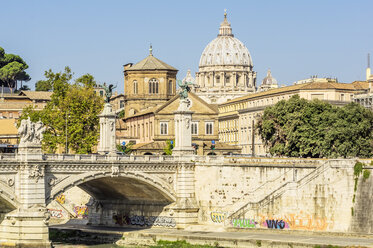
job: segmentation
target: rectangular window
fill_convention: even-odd
[[[161,122],[160,125],[160,134],[163,135],[167,135],[168,133],[168,123],[166,122]]]
[[[120,108],[124,108],[124,100],[120,100]]]
[[[345,100],[344,95],[345,94],[341,94],[340,96],[340,100],[343,101]]]
[[[191,134],[194,135],[198,135],[198,122],[192,122],[191,127]]]
[[[208,135],[212,135],[213,133],[213,122],[206,122],[205,125],[205,134]]]

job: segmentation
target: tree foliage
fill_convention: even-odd
[[[0,86],[2,85],[6,87],[8,87],[12,90],[13,88],[17,88],[17,82],[20,81],[28,81],[32,78],[24,71],[29,67],[26,63],[20,56],[12,54],[6,54],[3,48],[0,47]]]
[[[357,104],[351,103],[343,107],[335,107],[328,103],[318,100],[308,101],[296,95],[286,101],[284,99],[273,106],[266,108],[263,114],[260,118],[256,127],[269,151],[272,155],[293,157],[311,157],[315,158],[326,157],[367,157],[372,156],[373,140],[373,113]]]
[[[91,153],[93,146],[97,145],[99,130],[99,120],[98,115],[102,110],[103,106],[103,102],[102,98],[96,95],[93,89],[94,79],[92,75],[87,74],[71,82],[73,74],[68,66],[63,72],[55,73],[50,70],[45,73],[46,79],[51,85],[53,90],[51,100],[42,111],[37,112],[30,107],[24,109],[23,113],[20,119],[24,119],[30,116],[33,121],[41,119],[47,128],[42,142],[43,148],[45,151],[54,153],[58,147],[66,147],[66,135],[68,149],[72,149],[76,153]]]
[[[174,145],[174,141],[168,140],[166,142],[166,148],[165,146],[164,151],[165,155],[172,155],[173,150],[174,146],[173,143]]]

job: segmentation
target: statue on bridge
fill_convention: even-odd
[[[28,119],[24,119],[22,120],[20,125],[18,128],[18,133],[20,137],[20,142],[19,146],[36,145],[40,145],[43,138],[43,133],[46,129],[43,124],[39,119],[39,121],[35,123],[30,120],[29,116]]]
[[[110,84],[107,88],[106,83],[103,84],[105,85],[101,86],[104,88],[105,92],[105,103],[109,103],[110,101],[110,99],[112,95],[112,90],[116,88],[117,87],[112,84]]]
[[[189,109],[191,105],[191,101],[188,96],[188,94],[191,90],[191,85],[195,86],[195,83],[186,81],[187,80],[180,81],[182,80],[177,80],[177,82],[182,91],[179,92],[180,100],[180,105],[178,110],[187,110]]]

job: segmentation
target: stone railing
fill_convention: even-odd
[[[182,156],[150,155],[110,155],[88,154],[42,154],[42,160],[47,161],[83,161],[89,162],[102,161],[135,162],[139,162],[156,163],[161,162],[165,163],[170,162],[190,162],[213,163],[224,163],[224,156],[208,156],[186,155]],[[10,153],[2,153],[0,156],[0,160],[8,160],[17,161],[21,158],[18,154]]]
[[[252,165],[271,166],[299,167],[314,167],[326,161],[325,159],[308,159],[286,158],[263,158],[232,156],[210,156],[188,155],[179,156],[155,155],[117,155],[81,154],[43,154],[42,159],[46,161],[100,161],[112,161],[135,162],[147,162],[151,163],[158,162],[195,162],[199,165],[210,164],[236,166],[248,166]],[[20,156],[18,154],[10,153],[0,153],[0,160],[19,160]],[[341,164],[337,159],[334,166]]]

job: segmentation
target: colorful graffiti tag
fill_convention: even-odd
[[[129,217],[125,215],[121,215],[115,214],[114,216],[113,214],[114,223],[120,225],[130,225],[147,226],[151,226],[172,227],[176,227],[176,222],[174,218],[163,216],[148,216],[150,217],[142,216],[138,216],[136,215]]]
[[[62,210],[54,209],[48,209],[48,211],[50,214],[51,218],[61,218],[63,217]]]
[[[73,209],[74,213],[75,213],[77,218],[88,218],[88,207],[86,206],[75,206]]]
[[[233,227],[240,228],[257,228],[280,229],[305,230],[312,231],[323,231],[333,228],[334,224],[333,220],[327,220],[324,216],[323,218],[314,216],[309,214],[305,214],[301,211],[300,213],[296,214],[288,214],[280,217],[276,216],[259,215],[259,216],[252,219],[233,219],[231,223]]]
[[[212,212],[210,213],[211,217],[211,220],[215,223],[220,223],[224,222],[225,218],[225,213],[217,212]]]
[[[65,202],[65,195],[63,194],[61,194],[57,196],[55,200],[61,204],[64,204]]]
[[[233,227],[242,228],[253,228],[257,227],[258,222],[254,221],[256,220],[250,219],[233,219],[232,221],[232,225]]]
[[[263,222],[263,226],[268,228],[271,229],[280,229],[289,228],[288,222],[287,224],[286,222],[282,220],[277,220],[273,219],[271,220],[265,220],[267,221]]]

